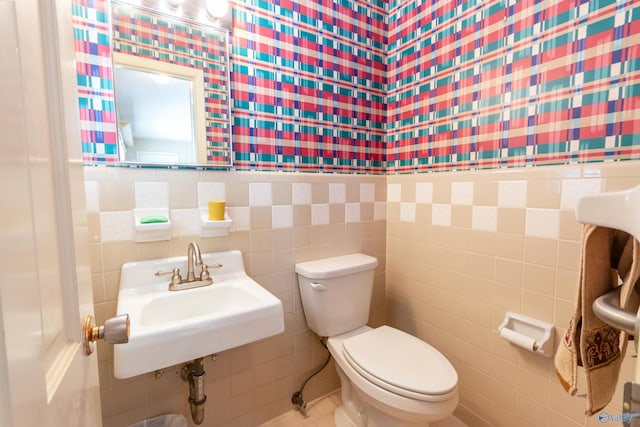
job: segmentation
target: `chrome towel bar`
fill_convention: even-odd
[[[594,312],[602,321],[615,328],[637,337],[639,324],[638,316],[634,313],[623,309],[619,307],[620,303],[620,289],[617,288],[599,297],[593,302],[592,307]]]

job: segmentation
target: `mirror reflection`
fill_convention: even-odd
[[[133,162],[147,164],[205,164],[209,166],[231,166],[231,149],[229,92],[228,30],[211,27],[187,18],[178,18],[149,8],[112,1],[111,11],[115,101],[118,125],[119,158],[121,162]]]
[[[163,65],[164,72],[159,72],[154,61],[150,61],[124,55],[114,55],[114,64],[115,94],[117,101],[119,156],[120,161],[151,163],[185,164],[196,163],[206,163],[203,102],[204,94],[202,87],[203,76],[201,71],[184,67]],[[198,145],[204,149],[197,150]],[[173,72],[167,71],[171,68]]]

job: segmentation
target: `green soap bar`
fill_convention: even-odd
[[[142,224],[159,223],[164,223],[168,222],[168,218],[163,216],[147,216],[140,219],[140,223]]]

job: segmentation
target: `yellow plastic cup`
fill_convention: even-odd
[[[208,201],[209,220],[224,220],[225,208],[225,201]]]

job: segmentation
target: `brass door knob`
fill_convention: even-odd
[[[100,339],[104,339],[106,343],[116,344],[127,343],[129,338],[130,326],[129,314],[124,314],[106,320],[104,326],[95,327],[95,319],[90,315],[86,316],[83,329],[83,338],[86,354],[91,355],[94,349],[94,342]]]

